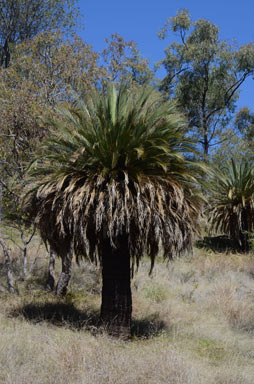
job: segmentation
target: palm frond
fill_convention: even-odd
[[[210,215],[211,223],[214,229],[230,235],[234,239],[241,245],[241,234],[253,232],[254,228],[254,166],[247,161],[244,160],[238,163],[231,159],[231,161],[226,163],[223,169],[214,169],[210,185],[211,196],[210,201]]]
[[[185,122],[172,101],[165,102],[157,92],[150,88],[139,89],[132,93],[125,87],[120,87],[118,92],[110,85],[104,94],[97,91],[89,93],[84,100],[77,100],[74,106],[60,110],[57,118],[49,123],[51,127],[51,136],[43,144],[37,160],[30,169],[28,191],[25,201],[26,209],[34,214],[43,239],[48,242],[57,253],[61,253],[62,246],[72,246],[78,256],[87,256],[93,260],[100,255],[105,239],[109,239],[112,247],[117,247],[122,234],[127,235],[130,253],[137,262],[143,254],[148,253],[153,261],[161,246],[166,257],[174,257],[190,247],[192,238],[198,227],[198,217],[202,203],[202,199],[195,186],[200,175],[200,166],[186,159],[186,154],[194,152],[194,146],[185,136]]]

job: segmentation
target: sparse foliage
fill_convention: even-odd
[[[0,0],[0,65],[6,68],[9,66],[12,52],[16,45],[25,41],[33,38],[42,32],[56,30],[67,31],[73,28],[78,17],[79,13],[76,0]]]
[[[161,90],[170,97],[176,97],[181,105],[183,110],[188,115],[190,134],[194,136],[203,150],[204,159],[208,159],[210,148],[228,140],[231,136],[223,133],[232,116],[235,108],[235,103],[238,97],[238,90],[248,76],[253,75],[254,71],[254,44],[249,44],[236,49],[230,44],[219,39],[219,28],[210,21],[203,19],[192,22],[189,12],[185,9],[178,12],[177,16],[170,18],[160,32],[159,37],[165,40],[168,30],[171,30],[179,35],[180,42],[174,42],[165,49],[165,57],[159,64],[165,68],[167,75],[161,82]]]
[[[54,112],[55,105],[73,99],[73,88],[78,91],[80,82],[88,89],[93,88],[105,73],[97,65],[98,56],[91,47],[76,36],[69,40],[64,39],[61,33],[52,33],[48,32],[38,35],[34,39],[18,45],[12,60],[12,65],[6,69],[0,69],[0,113],[2,117],[0,124],[0,164],[1,174],[0,181],[4,187],[4,215],[12,218],[15,226],[15,219],[22,218],[19,211],[19,200],[20,192],[23,188],[23,181],[26,165],[35,149],[48,133],[48,129],[40,123],[44,118]]]
[[[107,47],[103,50],[102,55],[108,74],[108,80],[115,82],[116,84],[123,83],[136,86],[140,86],[150,84],[153,79],[154,75],[149,66],[148,60],[145,59],[141,56],[136,43],[133,41],[125,41],[122,36],[116,34],[112,34],[110,38],[106,38],[105,41],[107,43]]]
[[[235,122],[235,127],[237,131],[237,136],[240,137],[244,146],[245,152],[245,157],[246,155],[250,158],[253,158],[254,140],[254,113],[250,111],[248,107],[244,107],[240,109],[236,115]]]

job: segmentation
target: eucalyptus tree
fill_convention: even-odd
[[[0,66],[7,68],[10,63],[11,53],[15,45],[25,41],[31,39],[41,32],[56,30],[67,31],[73,28],[79,16],[79,12],[76,0],[0,0]]]
[[[94,87],[102,76],[103,78],[105,70],[100,70],[97,64],[98,56],[91,47],[74,34],[69,40],[65,38],[61,32],[46,32],[38,35],[34,38],[18,45],[12,57],[12,65],[5,69],[0,69],[0,113],[1,117],[0,126],[0,183],[3,188],[3,201],[2,205],[4,223],[9,227],[14,227],[18,234],[23,245],[22,249],[24,256],[24,274],[26,274],[26,248],[31,236],[27,234],[28,224],[33,224],[20,210],[20,192],[23,188],[25,168],[34,150],[48,133],[47,128],[40,121],[47,115],[53,113],[55,104],[73,99],[73,88],[78,89],[81,82],[86,89]]]
[[[240,136],[248,150],[253,154],[254,142],[254,112],[250,111],[248,107],[242,107],[244,108],[240,108],[240,109],[236,115],[235,122],[235,127],[237,130],[238,136]]]
[[[229,235],[243,251],[248,251],[250,246],[250,235],[254,229],[254,167],[252,163],[245,160],[238,161],[232,160],[225,163],[221,169],[215,168],[212,172],[212,176],[209,187],[210,197],[210,218],[212,227],[216,230]]]
[[[154,72],[150,69],[148,60],[143,58],[141,55],[136,42],[132,41],[125,41],[123,37],[115,33],[110,36],[110,38],[106,38],[105,41],[107,45],[102,52],[102,58],[104,62],[104,65],[107,70],[107,74],[108,80],[118,84],[123,83],[135,86],[141,86],[150,84],[154,80]]]
[[[195,136],[203,151],[204,158],[208,160],[209,149],[230,138],[225,128],[232,117],[234,111],[239,89],[248,76],[254,75],[254,44],[252,43],[237,48],[219,38],[219,28],[209,20],[201,19],[193,22],[187,9],[178,12],[176,16],[168,19],[159,34],[160,39],[165,39],[170,30],[180,38],[165,49],[165,58],[157,65],[162,65],[166,71],[166,77],[162,80],[160,88],[168,96],[177,98],[188,118],[190,133]]]
[[[44,241],[50,244],[53,251],[67,260],[66,270],[68,270],[68,255],[73,248],[76,256],[88,258],[93,262],[100,261],[102,266],[102,291],[101,320],[111,334],[128,337],[130,333],[132,306],[131,289],[131,269],[138,265],[142,255],[150,255],[152,268],[156,256],[161,248],[165,257],[170,259],[191,249],[192,238],[198,227],[198,218],[203,199],[195,188],[195,181],[199,178],[200,172],[196,164],[185,157],[194,150],[191,144],[185,137],[185,122],[177,110],[174,102],[164,101],[161,95],[149,87],[128,90],[124,85],[118,91],[110,84],[105,92],[100,93],[96,91],[88,93],[83,100],[78,100],[75,105],[60,111],[58,115],[48,123],[51,127],[51,137],[46,140],[42,146],[38,158],[31,167],[24,207],[31,215],[36,217],[37,226]]]

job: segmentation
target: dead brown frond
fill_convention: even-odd
[[[50,244],[57,253],[61,253],[62,248],[73,242],[75,253],[80,257],[84,256],[94,260],[101,254],[105,238],[109,239],[112,247],[119,247],[118,242],[122,235],[127,235],[130,253],[137,264],[142,255],[147,254],[151,257],[152,265],[160,246],[163,250],[165,257],[172,258],[191,248],[192,237],[197,227],[196,223],[200,206],[200,199],[195,202],[187,199],[183,188],[177,181],[169,180],[158,180],[150,178],[144,178],[138,182],[131,181],[125,172],[122,178],[109,180],[100,176],[90,178],[57,180],[38,189],[36,193],[37,217],[37,224],[43,239]]]

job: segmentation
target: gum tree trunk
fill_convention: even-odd
[[[67,287],[71,277],[72,263],[72,252],[70,251],[65,254],[66,255],[61,256],[62,262],[62,271],[56,287],[56,295],[59,296],[65,296],[67,292]]]
[[[36,226],[34,222],[33,227],[33,229],[28,239],[25,239],[25,234],[23,229],[19,226],[20,235],[23,245],[23,271],[24,279],[26,279],[27,275],[27,261],[28,263],[27,256],[27,250],[28,246],[32,239],[36,231]]]
[[[27,245],[25,245],[23,251],[23,261],[24,259],[23,269],[24,279],[26,279],[27,275]]]
[[[4,241],[0,238],[0,244],[3,250],[5,261],[6,270],[7,274],[7,278],[8,290],[10,293],[18,293],[17,289],[15,287],[15,281],[13,275],[12,267],[9,255],[8,250]]]
[[[46,289],[50,291],[53,291],[55,287],[56,278],[55,273],[55,255],[51,248],[50,247],[49,256],[48,274],[46,285]]]
[[[114,250],[110,245],[109,241],[105,242],[105,246],[102,255],[102,293],[101,316],[101,322],[106,328],[108,333],[114,336],[128,339],[131,334],[131,324],[132,304],[130,274],[130,257],[128,249],[128,244],[125,238],[123,239],[119,248]]]

